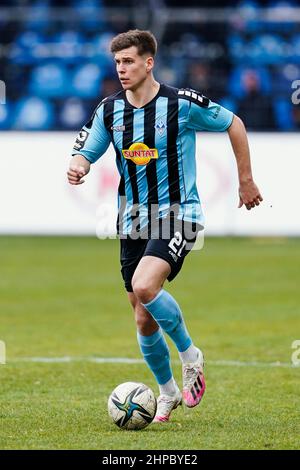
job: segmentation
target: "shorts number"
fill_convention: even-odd
[[[176,234],[175,235],[171,240],[168,245],[175,254],[179,257],[181,256],[182,251],[185,246],[187,242],[183,239],[182,234],[178,231],[174,233]]]

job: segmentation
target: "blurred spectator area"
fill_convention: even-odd
[[[169,0],[128,1],[86,0],[53,1],[47,0],[2,0],[0,6],[0,79],[6,83],[6,105],[0,104],[0,129],[37,130],[59,130],[78,129],[89,117],[93,109],[102,98],[120,89],[109,47],[110,41],[115,34],[132,28],[151,29],[159,40],[159,51],[156,61],[155,77],[160,81],[179,87],[190,87],[200,91],[211,99],[219,102],[241,116],[249,130],[275,130],[294,131],[300,128],[299,107],[292,104],[292,82],[300,78],[300,5],[295,1],[269,1],[259,2],[250,0],[227,2],[228,7],[224,8],[224,3],[216,0],[199,2],[195,0],[181,2]]]

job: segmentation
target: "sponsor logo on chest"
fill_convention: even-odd
[[[139,142],[137,142],[130,145],[129,149],[122,149],[122,151],[123,157],[132,161],[137,165],[144,165],[148,164],[151,160],[152,159],[157,159],[158,157],[158,151],[156,148],[150,149],[146,144]]]

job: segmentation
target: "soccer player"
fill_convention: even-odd
[[[199,405],[205,390],[205,382],[203,373],[204,361],[202,351],[194,345],[184,321],[182,312],[176,300],[164,288],[165,279],[173,280],[181,269],[185,257],[191,249],[199,231],[203,228],[203,215],[196,185],[195,141],[197,131],[227,131],[236,157],[239,180],[239,207],[245,205],[249,210],[260,204],[262,197],[252,178],[249,150],[245,128],[241,120],[231,112],[210,100],[196,90],[174,88],[156,81],[153,75],[154,59],[157,47],[155,37],[149,31],[131,30],[116,36],[112,41],[111,48],[122,90],[104,99],[96,109],[90,121],[82,128],[75,143],[68,173],[69,184],[81,185],[92,164],[98,160],[112,143],[116,153],[116,164],[120,174],[119,195],[119,212],[117,226],[120,243],[121,270],[129,300],[134,310],[138,341],[143,357],[156,378],[160,392],[155,422],[168,421],[171,413],[182,401],[189,407]],[[183,371],[183,387],[181,392],[173,377],[165,333],[172,339],[178,349]]]

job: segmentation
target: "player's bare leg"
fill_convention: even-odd
[[[155,333],[159,328],[159,326],[156,322],[151,315],[139,301],[134,293],[128,292],[128,298],[131,304],[134,311],[135,320],[137,327],[138,332],[142,335],[149,336]]]

